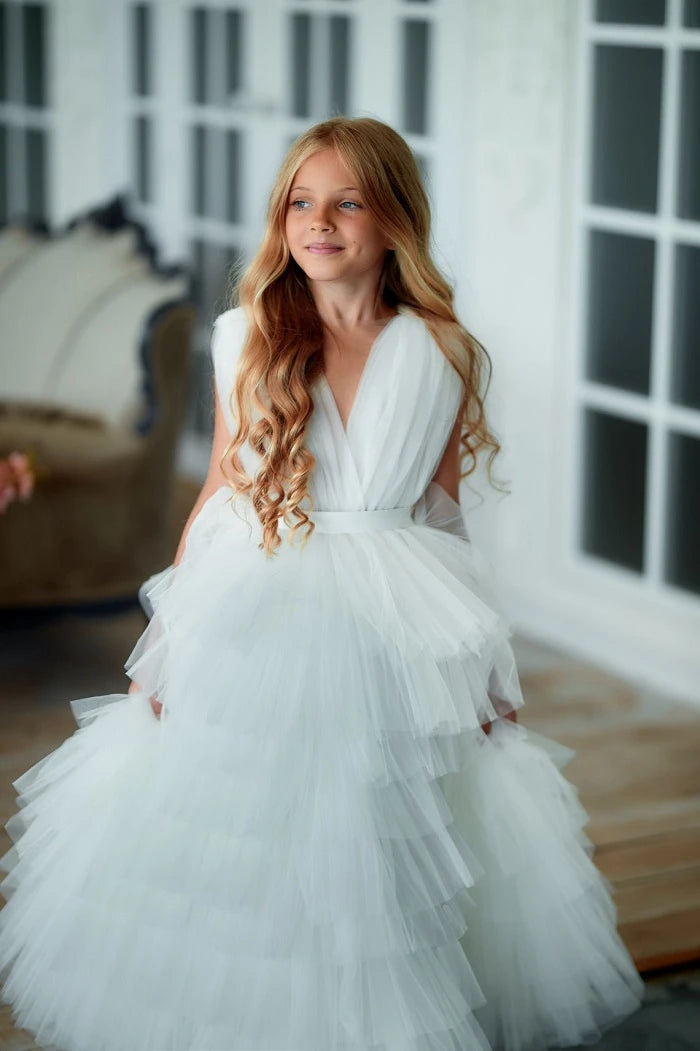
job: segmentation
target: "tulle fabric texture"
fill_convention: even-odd
[[[214,494],[192,525],[182,563],[155,576],[146,591],[154,614],[124,666],[143,692],[77,699],[72,705],[80,729],[15,782],[21,808],[6,826],[15,844],[2,860],[8,904],[0,913],[0,966],[8,973],[2,996],[41,1045],[69,1051],[335,1051],[459,1051],[494,1048],[519,1051],[590,1041],[638,1005],[643,984],[617,935],[610,889],[591,862],[585,812],[560,769],[574,753],[499,716],[523,705],[506,619],[500,611],[489,566],[468,540],[457,504],[433,486],[415,507],[415,524],[407,529],[313,537],[303,551],[285,544],[264,573],[247,525],[233,517],[226,488]],[[160,721],[150,712],[149,693],[165,703]]]

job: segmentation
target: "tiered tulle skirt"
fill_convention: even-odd
[[[6,826],[15,843],[4,859],[6,907],[0,913],[0,965],[6,978],[3,993],[19,1024],[63,1051],[449,1051],[496,1047],[517,1051],[592,1040],[639,1004],[643,984],[616,933],[610,888],[592,863],[585,812],[560,770],[573,752],[502,718],[487,737],[479,727],[523,703],[505,621],[489,589],[487,568],[466,540],[428,528],[313,537],[303,552],[286,545],[270,563],[232,519],[221,490],[194,522],[182,564],[164,573],[150,594],[155,613],[125,665],[143,692],[80,699],[72,704],[80,726],[72,737],[15,781],[21,808]],[[147,698],[155,692],[165,707],[156,721]]]

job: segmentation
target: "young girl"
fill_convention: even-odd
[[[610,886],[594,866],[576,791],[559,770],[574,753],[514,721],[523,702],[506,621],[489,584],[489,568],[468,539],[457,499],[462,459],[499,445],[487,428],[480,391],[485,352],[454,317],[451,292],[429,257],[429,207],[412,154],[401,136],[377,120],[336,118],[314,127],[293,145],[272,190],[265,239],[240,284],[240,306],[217,317],[212,344],[217,396],[212,463],[172,565],[148,583],[152,618],[124,666],[133,681],[129,693],[74,700],[77,732],[15,782],[21,808],[6,826],[16,844],[4,858],[7,904],[0,914],[0,965],[17,1023],[63,1051],[460,1051],[496,1048],[518,1051],[589,1042],[639,1005],[644,985],[618,935]]]

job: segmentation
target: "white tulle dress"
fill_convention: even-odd
[[[317,460],[311,481],[317,527],[304,550],[284,542],[270,561],[257,546],[261,533],[251,509],[233,512],[226,486],[209,498],[191,527],[181,563],[156,575],[147,591],[153,615],[124,666],[143,692],[87,697],[71,702],[78,726],[73,735],[14,782],[20,805],[6,826],[14,845],[2,860],[7,904],[0,913],[0,958],[4,1000],[41,1045],[74,1051],[520,1051],[592,1041],[639,1005],[644,985],[618,935],[610,885],[595,868],[577,790],[560,774],[572,751],[499,715],[523,704],[507,621],[492,590],[491,569],[466,536],[439,527],[461,518],[459,508],[431,479],[447,443],[461,398],[461,381],[417,317],[403,308],[373,344],[345,430],[325,377],[316,382],[307,442]],[[234,427],[228,397],[245,331],[242,312],[233,309],[217,318],[212,344],[216,381],[229,426]],[[157,720],[147,696],[156,692],[165,707]]]

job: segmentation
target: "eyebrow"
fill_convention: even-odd
[[[357,187],[349,186],[339,188],[336,192],[343,192],[350,191],[359,192],[359,189]],[[294,186],[289,192],[293,192],[297,190],[302,191],[309,192],[313,192],[310,188],[301,186]]]

